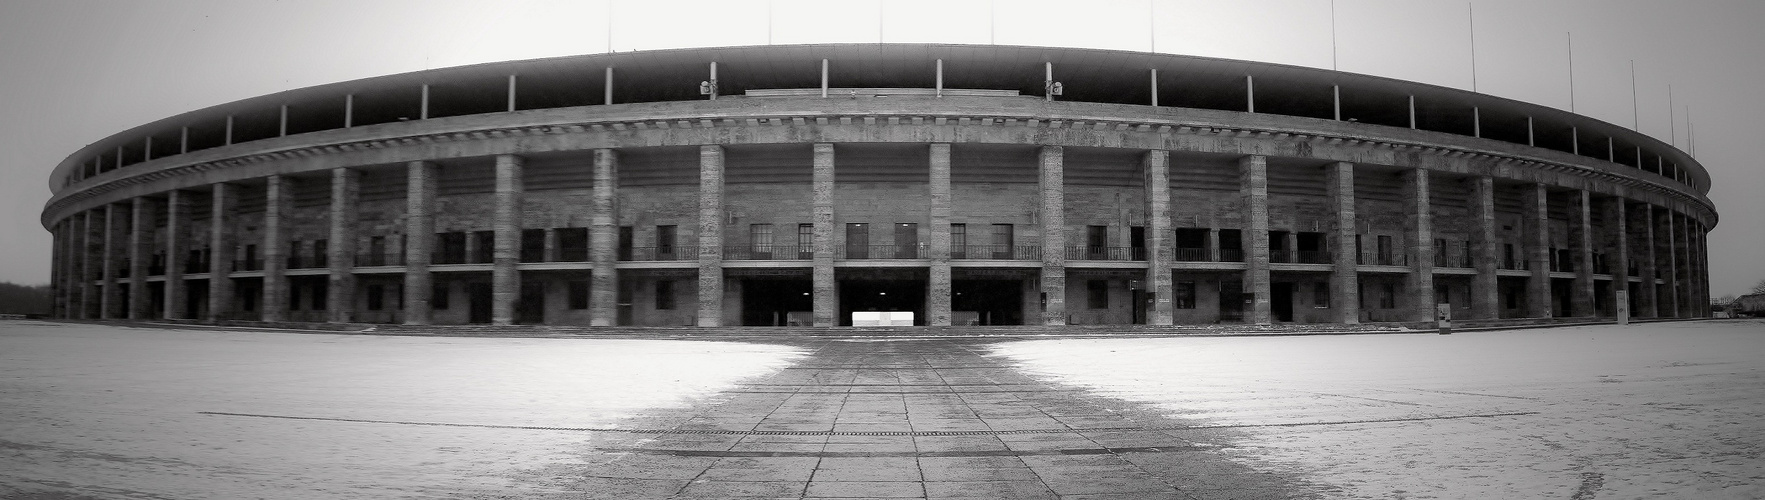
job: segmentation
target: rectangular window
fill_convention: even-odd
[[[1473,252],[1473,246],[1471,240],[1465,240],[1461,242],[1460,267],[1467,268],[1474,267],[1472,258]]]
[[[1130,243],[1131,255],[1128,257],[1133,260],[1144,260],[1146,257],[1146,240],[1145,227],[1141,226],[1130,226]]]
[[[1220,255],[1218,260],[1222,262],[1244,262],[1244,257],[1242,247],[1242,234],[1240,229],[1220,229],[1218,234]]]
[[[1313,303],[1315,308],[1327,308],[1331,307],[1331,288],[1329,282],[1314,282]]]
[[[575,310],[587,309],[589,301],[589,282],[584,280],[568,281],[568,308]]]
[[[556,230],[559,250],[559,260],[567,262],[585,262],[589,260],[589,228],[560,228]]]
[[[1381,286],[1381,294],[1379,300],[1379,307],[1382,309],[1392,309],[1396,308],[1395,301],[1396,292],[1394,283],[1386,283]]]
[[[1357,265],[1364,264],[1365,256],[1362,243],[1362,235],[1356,234],[1354,239],[1356,259]],[[1362,297],[1364,302],[1364,294],[1356,294]]]
[[[797,244],[798,259],[809,259],[813,258],[814,244],[814,225],[811,223],[798,223]]]
[[[253,244],[247,244],[244,250],[244,265],[243,270],[255,271],[261,269],[261,264],[257,258],[257,245]]]
[[[958,259],[966,258],[966,224],[962,223],[952,223],[950,226],[950,246],[951,258]]]
[[[1435,265],[1444,267],[1449,266],[1447,240],[1443,239],[1435,239],[1434,252]]]
[[[1504,252],[1503,259],[1504,268],[1509,269],[1516,269],[1515,262],[1515,248],[1513,244],[1504,242],[1503,247]]]
[[[375,284],[377,285],[367,285],[366,292],[367,309],[373,311],[378,311],[384,309],[384,286]]]
[[[477,231],[472,233],[476,243],[476,253],[472,258],[473,263],[494,263],[495,235],[495,231]]]
[[[1379,235],[1377,238],[1377,259],[1376,264],[1381,265],[1393,265],[1394,263],[1392,252],[1392,238],[1388,235]]]
[[[521,234],[519,262],[542,262],[546,260],[545,251],[546,229],[524,229]]]
[[[656,240],[655,248],[657,260],[675,260],[674,255],[676,251],[676,246],[677,226],[673,225],[657,225],[655,236]]]
[[[1087,306],[1092,309],[1109,309],[1109,292],[1107,280],[1087,280]]]
[[[328,267],[328,240],[324,239],[313,240],[312,250],[313,262],[312,266],[319,268]]]
[[[918,251],[918,242],[917,223],[897,223],[894,227],[895,258],[902,259],[908,259],[919,258]]]
[[[634,230],[632,226],[621,226],[619,229],[617,247],[617,260],[624,261],[632,260],[632,251],[634,244]]]
[[[752,258],[757,259],[772,259],[773,235],[773,228],[772,224],[751,224],[749,233],[750,249],[752,253]]]
[[[1177,309],[1196,309],[1196,286],[1195,282],[1189,281],[1181,281],[1173,283],[1173,307]]]
[[[430,298],[430,302],[432,310],[447,310],[449,307],[450,293],[450,288],[446,283],[433,284]]]
[[[1012,224],[992,224],[991,242],[994,259],[1012,259],[1014,255],[1014,228]]]
[[[847,223],[846,228],[846,256],[850,259],[862,259],[869,258],[868,227],[867,223]]]
[[[1094,225],[1090,225],[1086,227],[1086,258],[1090,260],[1102,260],[1108,258],[1107,254],[1108,250],[1107,226]]]
[[[370,237],[366,266],[380,266],[385,265],[386,248],[385,247],[385,238],[381,236]]]
[[[433,264],[461,264],[466,262],[466,234],[462,232],[443,232],[435,235],[436,249]]]
[[[671,310],[675,308],[674,291],[674,282],[670,280],[661,280],[655,282],[655,294],[654,305],[656,310]]]

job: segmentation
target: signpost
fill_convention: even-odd
[[[1451,303],[1438,303],[1436,306],[1436,317],[1438,333],[1442,335],[1450,334],[1452,330],[1451,317]]]

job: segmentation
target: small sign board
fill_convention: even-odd
[[[1451,313],[1451,304],[1447,303],[1440,303],[1436,305],[1436,320],[1439,333],[1443,335],[1450,334],[1452,330]]]

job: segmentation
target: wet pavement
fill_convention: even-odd
[[[599,453],[567,488],[595,496],[621,498],[1292,498],[1323,496],[1325,489],[1296,477],[1253,470],[1226,456],[1233,432],[1164,418],[1140,406],[1034,380],[998,358],[984,355],[984,343],[954,338],[880,341],[828,341],[806,346],[813,354],[772,376],[749,380],[688,411],[635,419],[627,432],[604,434],[594,445]]]

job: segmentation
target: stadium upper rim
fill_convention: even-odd
[[[1024,95],[1043,97],[1045,64],[1052,64],[1054,80],[1064,83],[1060,101],[1150,105],[1152,93],[1151,70],[1157,70],[1160,106],[1246,111],[1252,94],[1257,113],[1332,119],[1333,88],[1340,88],[1344,120],[1395,126],[1408,119],[1408,97],[1413,97],[1418,129],[1479,135],[1484,138],[1525,136],[1526,119],[1543,134],[1573,126],[1579,143],[1610,137],[1614,150],[1654,159],[1687,172],[1690,191],[1706,196],[1712,184],[1707,170],[1687,153],[1650,136],[1605,121],[1547,106],[1442,86],[1362,74],[1282,64],[1196,56],[1101,49],[995,45],[872,43],[739,46],[632,51],[495,62],[394,74],[288,90],[194,110],[115,133],[78,150],[58,164],[48,180],[55,195],[81,184],[67,179],[86,164],[119,148],[139,147],[146,137],[162,138],[186,128],[226,121],[228,117],[279,113],[282,107],[335,104],[340,115],[346,96],[407,95],[426,85],[470,94],[473,87],[494,88],[515,74],[528,105],[516,109],[536,109],[604,104],[604,70],[614,68],[612,100],[616,104],[700,100],[699,82],[709,79],[709,64],[716,62],[720,94],[739,95],[747,90],[821,88],[821,60],[829,60],[829,88],[933,88],[938,77],[936,62],[942,60],[942,89],[1014,90]],[[1647,161],[1618,158],[1613,162],[1639,168]],[[320,130],[345,128],[341,122]]]

